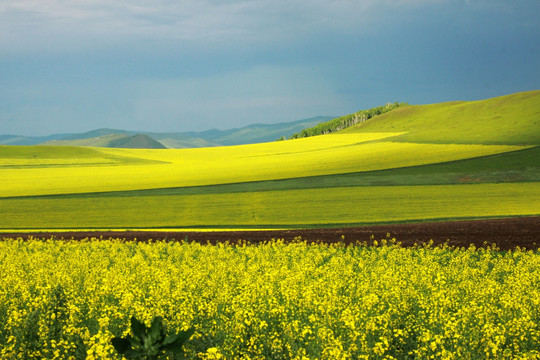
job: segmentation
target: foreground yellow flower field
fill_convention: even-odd
[[[194,243],[164,242],[139,243],[114,240],[63,241],[7,239],[0,243],[0,357],[4,359],[119,359],[109,339],[129,333],[129,318],[134,315],[148,324],[154,316],[163,316],[171,332],[194,327],[196,332],[185,347],[187,357],[193,359],[509,359],[531,359],[540,357],[540,251],[520,251],[501,252],[493,248],[481,249],[420,246],[406,249],[388,240],[372,241],[377,246],[308,244],[300,240],[289,244],[277,240],[258,245],[202,245]]]

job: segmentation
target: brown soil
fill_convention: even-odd
[[[35,238],[80,239],[95,237],[104,239],[113,238],[142,241],[155,240],[185,240],[203,243],[233,242],[244,240],[255,243],[273,239],[282,239],[286,241],[293,241],[299,237],[310,242],[321,242],[328,243],[341,242],[348,243],[365,242],[372,243],[371,236],[376,240],[387,238],[387,233],[405,246],[411,246],[416,243],[421,244],[433,240],[434,244],[441,244],[446,242],[451,246],[468,247],[471,243],[478,247],[495,244],[502,250],[514,249],[518,246],[522,248],[533,249],[540,248],[540,216],[528,217],[482,220],[383,225],[358,227],[289,230],[186,232],[128,231],[124,232],[116,231],[76,231],[68,232],[0,233],[0,238],[19,237],[26,239],[31,236]]]

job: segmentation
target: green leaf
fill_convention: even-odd
[[[131,336],[132,335],[127,335],[126,338],[130,343],[133,348],[137,347],[141,345],[141,342]]]
[[[162,336],[164,333],[162,321],[162,317],[158,316],[156,316],[152,321],[149,333],[149,337],[154,341],[156,341],[160,342],[161,339],[162,341]]]
[[[147,329],[145,325],[134,317],[133,315],[131,318],[131,328],[134,335],[140,340],[140,344],[142,345],[144,344],[144,340],[146,337]]]
[[[174,335],[171,335],[166,337],[163,341],[161,345],[162,348],[177,341],[180,337],[179,333]]]
[[[144,358],[144,353],[141,352],[136,350],[130,349],[123,354],[126,359],[136,359],[140,358],[140,359]]]
[[[164,341],[161,347],[162,350],[167,351],[173,352],[175,353],[183,351],[182,347],[189,339],[193,334],[195,330],[192,328],[186,331],[182,331],[175,335],[168,336]]]
[[[127,351],[131,349],[131,345],[130,341],[126,338],[120,338],[116,337],[111,339],[112,344],[118,353],[123,354]]]

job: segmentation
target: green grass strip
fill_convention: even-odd
[[[90,196],[67,198],[50,198],[46,197],[5,199],[0,200],[0,229],[36,228],[142,228],[216,226],[244,227],[249,226],[257,227],[317,225],[412,221],[430,219],[535,215],[540,214],[540,182],[522,183],[417,186],[343,187],[316,189],[286,190],[216,194],[113,197]]]

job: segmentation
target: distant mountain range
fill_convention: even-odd
[[[116,129],[99,129],[84,133],[60,134],[38,137],[31,137],[15,135],[0,135],[0,145],[35,145],[39,144],[54,145],[88,146],[107,147],[138,148],[190,148],[246,144],[273,141],[281,137],[288,137],[302,130],[333,119],[333,116],[321,116],[290,122],[286,122],[275,124],[255,124],[243,127],[226,130],[215,129],[199,132],[177,132],[173,133],[141,132]]]

